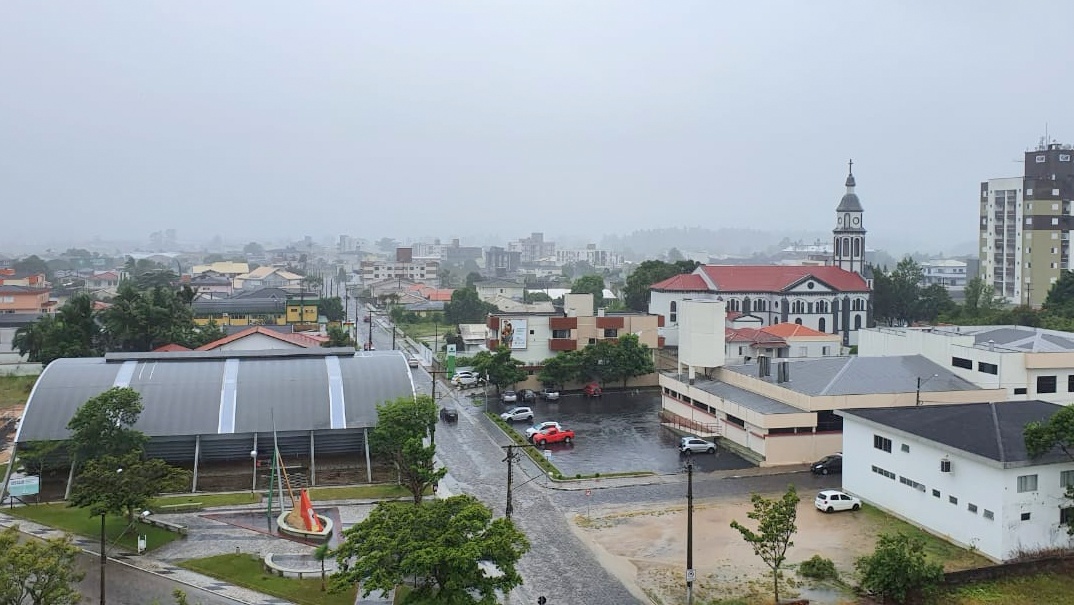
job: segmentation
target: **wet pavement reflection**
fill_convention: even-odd
[[[662,473],[682,472],[686,459],[678,451],[679,436],[659,423],[660,397],[659,392],[611,392],[598,399],[586,398],[576,394],[566,395],[558,402],[537,402],[530,405],[534,411],[534,423],[557,421],[564,427],[576,431],[575,443],[550,445],[547,449],[552,452],[551,462],[565,475],[643,471]],[[692,456],[695,472],[752,468],[752,463],[722,448],[716,455],[698,454]],[[488,410],[502,411],[514,406],[490,402]],[[515,429],[524,436],[528,423],[515,423]]]

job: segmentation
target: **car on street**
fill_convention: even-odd
[[[534,419],[532,409],[528,407],[515,407],[505,412],[500,415],[501,419],[507,422],[524,421],[530,422]]]
[[[415,355],[411,355],[408,359],[408,365],[412,368],[416,368],[420,366],[420,359]]]
[[[585,385],[583,389],[583,394],[584,396],[593,398],[602,397],[603,393],[601,386],[597,383],[593,382]]]
[[[823,512],[830,513],[838,511],[849,510],[856,511],[860,509],[862,504],[860,499],[838,490],[822,490],[816,497],[814,503],[816,508]]]
[[[569,444],[573,441],[575,434],[573,430],[554,427],[549,427],[533,435],[532,440],[535,445],[541,446],[553,443],[565,443]]]
[[[555,428],[560,429],[562,428],[558,422],[554,421],[544,421],[546,422],[539,423],[527,428],[525,432],[528,441],[532,441],[534,435],[548,428]]]
[[[813,474],[825,475],[842,473],[842,453],[837,453],[825,457],[811,465],[810,469]]]
[[[529,403],[536,402],[537,398],[537,395],[535,391],[528,389],[524,389],[520,391],[519,390],[518,394],[522,402]]]
[[[515,403],[519,401],[518,393],[512,390],[506,390],[501,395],[501,401],[504,403]]]
[[[441,420],[448,423],[454,423],[458,421],[458,410],[452,407],[445,407],[440,409],[439,415]]]
[[[541,399],[547,401],[558,401],[560,398],[560,393],[558,389],[544,388],[537,394]]]
[[[457,372],[452,378],[451,383],[459,387],[466,387],[484,384],[484,378],[470,371]]]
[[[680,439],[679,449],[683,454],[702,453],[714,454],[718,448],[714,442],[708,441],[695,437],[684,437]]]
[[[367,315],[363,317],[363,322],[366,323],[370,323],[371,321],[371,319],[369,315]]]

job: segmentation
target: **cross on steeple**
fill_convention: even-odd
[[[851,159],[849,159],[848,164],[848,173],[852,175],[853,160]]]

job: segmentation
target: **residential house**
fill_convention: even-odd
[[[33,272],[20,272],[10,268],[0,268],[0,286],[6,285],[11,286],[20,286],[32,288],[44,288],[48,286],[45,275],[46,274]]]
[[[291,272],[280,266],[263,266],[246,273],[234,277],[234,289],[255,290],[268,287],[281,288],[301,288],[303,276]]]
[[[360,262],[360,267],[363,283],[369,284],[383,280],[398,279],[405,279],[414,282],[439,284],[439,276],[440,262],[436,260],[422,260],[413,258],[412,248],[397,248],[395,260],[369,260]]]
[[[114,289],[118,287],[120,280],[119,272],[115,271],[94,271],[90,276],[86,278],[85,283],[86,287],[90,289]]]
[[[489,339],[488,345],[491,350],[501,345],[510,347],[513,357],[528,365],[535,366],[561,351],[581,350],[588,344],[594,344],[600,340],[614,339],[627,334],[637,334],[641,343],[653,349],[661,347],[657,331],[659,318],[653,315],[633,313],[610,313],[601,309],[593,313],[593,299],[591,294],[566,294],[562,311],[544,312],[504,312],[492,314],[488,317]]]
[[[524,303],[519,300],[498,295],[484,301],[495,306],[500,312],[507,313],[552,313],[556,310],[553,301],[543,301],[531,303]]]
[[[423,299],[418,301],[409,303],[402,304],[402,308],[405,312],[412,313],[421,317],[427,317],[437,313],[443,313],[445,305],[444,301],[432,301]]]
[[[15,313],[36,314],[53,312],[56,302],[50,300],[50,289],[41,287],[32,287],[20,285],[0,285],[0,313]]]
[[[439,288],[431,286],[427,284],[419,283],[414,283],[408,287],[408,292],[415,293],[427,301],[444,302],[450,302],[455,289],[447,288]]]
[[[522,301],[526,291],[525,285],[517,282],[496,279],[492,279],[473,283],[480,300],[490,303],[493,298],[501,297]]]
[[[1027,453],[1023,432],[1026,424],[1049,420],[1061,407],[1049,402],[1034,400],[898,408],[846,409],[837,413],[843,418],[843,488],[864,501],[942,537],[1000,562],[1043,551],[1072,548],[1074,541],[1067,531],[1074,514],[1066,489],[1074,484],[1074,460],[1056,449],[1035,460]]]
[[[964,299],[964,291],[969,279],[973,278],[976,274],[965,260],[953,259],[931,259],[920,262],[922,273],[922,286],[939,285],[946,289],[952,298],[960,300]]]
[[[226,275],[212,271],[206,271],[188,277],[184,276],[183,281],[197,292],[199,298],[205,298],[212,299],[229,297],[234,294],[234,289],[233,280]]]
[[[192,304],[195,324],[205,325],[211,322],[223,327],[232,326],[281,325],[315,325],[319,323],[318,303],[320,298],[314,293],[300,292],[296,293],[277,288],[264,288],[259,290],[249,291],[242,291],[228,298],[214,299],[195,299]]]
[[[983,388],[1002,388],[1007,394],[1000,399],[1038,399],[1066,405],[1074,403],[1074,333],[1015,325],[992,326],[945,326],[914,328],[893,328],[879,327],[862,331],[858,349],[859,356],[874,356],[920,354],[943,366],[963,378]]]
[[[212,273],[212,274],[224,276],[232,280],[240,276],[250,273],[249,264],[245,262],[220,261],[208,264],[194,265],[191,269],[191,274],[195,276],[201,274]]]
[[[459,324],[458,329],[466,351],[470,351],[487,350],[488,336],[488,327],[484,324]]]

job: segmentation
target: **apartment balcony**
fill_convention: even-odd
[[[548,347],[550,351],[572,351],[577,349],[577,339],[561,338],[553,338],[548,340]]]

